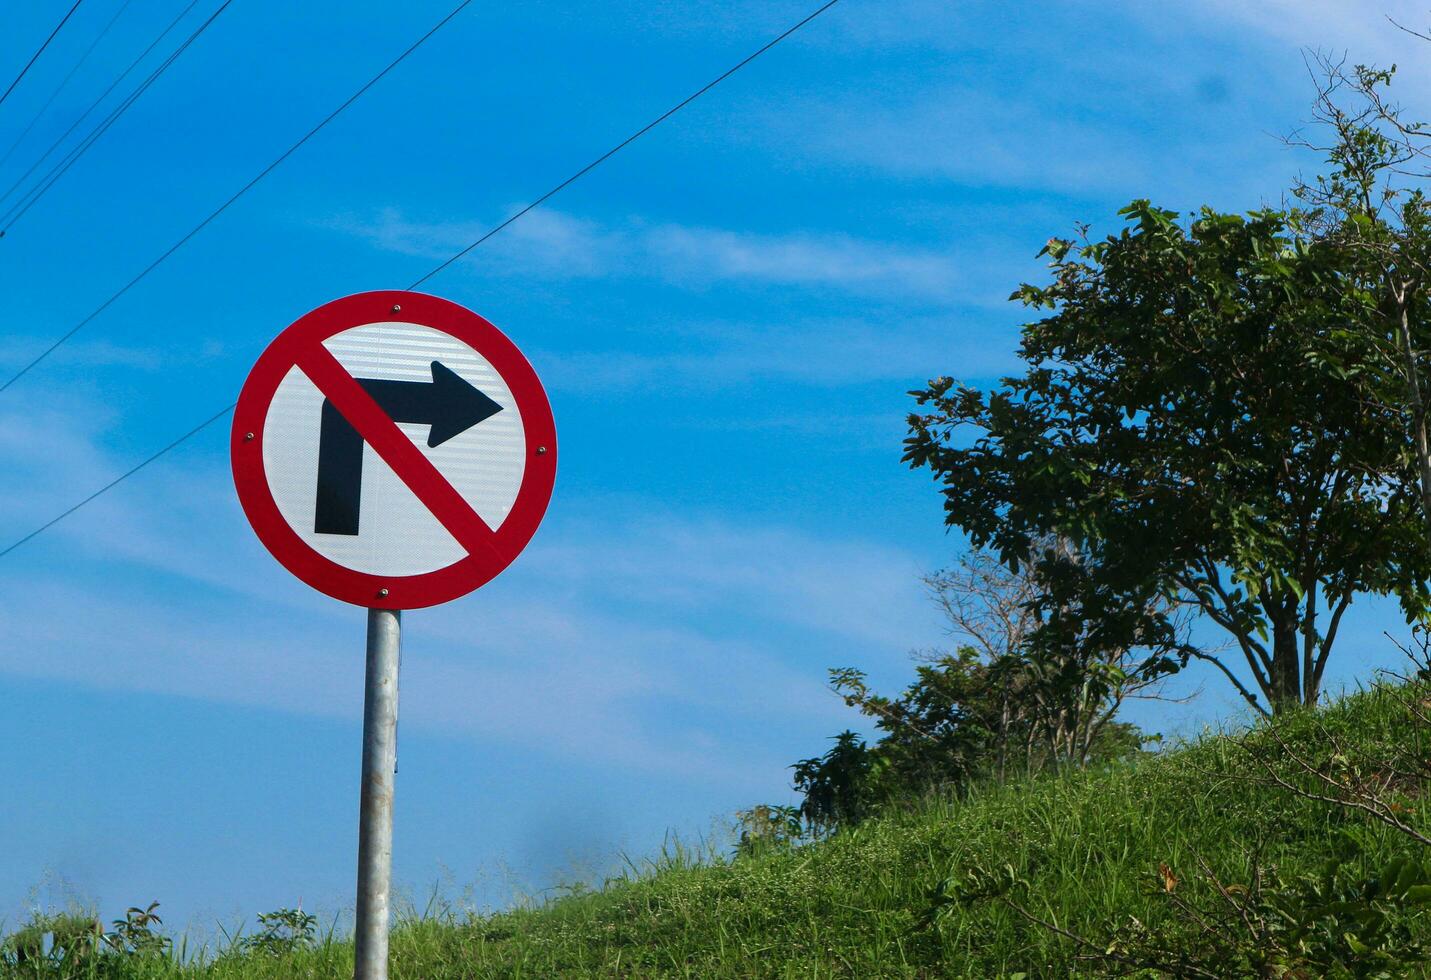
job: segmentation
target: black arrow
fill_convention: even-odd
[[[415,382],[357,378],[360,385],[395,423],[430,424],[428,447],[436,447],[502,410],[501,406],[437,360],[431,362],[432,382]],[[358,535],[364,439],[327,398],[322,407],[318,458],[315,533]]]

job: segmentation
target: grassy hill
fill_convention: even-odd
[[[1371,786],[1413,833],[1431,825],[1417,810],[1430,727],[1419,717],[1428,692],[1418,687],[1385,687],[1351,697],[1328,709],[1234,737],[1206,737],[1195,744],[1110,768],[985,787],[963,800],[931,800],[814,844],[700,866],[674,857],[655,870],[542,906],[469,921],[417,921],[403,924],[393,935],[393,975],[401,978],[598,976],[621,977],[1059,977],[1134,972],[1148,949],[1205,951],[1260,927],[1293,944],[1296,926],[1277,909],[1305,906],[1341,880],[1364,884],[1401,856],[1421,857],[1421,845],[1406,834],[1354,808],[1310,800],[1276,784],[1279,779],[1308,790]],[[251,952],[181,969],[140,957],[123,957],[124,977],[350,977],[351,946],[334,941],[288,956]],[[1406,871],[1399,896],[1380,904],[1384,920],[1366,927],[1393,942],[1426,937],[1429,930],[1417,911],[1419,872]],[[1306,941],[1365,947],[1339,920],[1311,926]],[[1339,878],[1317,885],[1329,860],[1340,865]],[[1266,966],[1266,975],[1318,976],[1321,970],[1280,973]],[[1374,950],[1360,974],[1376,976]],[[1195,955],[1180,975],[1198,976]],[[1343,903],[1336,915],[1361,914]],[[1230,965],[1212,975],[1238,975]]]

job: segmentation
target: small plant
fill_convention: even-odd
[[[789,847],[799,842],[805,836],[798,807],[761,804],[736,813],[740,834],[736,850],[737,856],[750,856],[776,849]]]
[[[172,945],[172,939],[154,931],[154,927],[162,924],[162,920],[154,910],[159,906],[159,901],[153,901],[145,908],[129,907],[123,919],[113,920],[114,929],[104,937],[107,946],[115,952],[124,955],[147,956],[167,955]]]
[[[75,913],[65,913],[46,915],[36,913],[28,925],[7,937],[0,945],[0,967],[18,967],[22,976],[47,977],[67,977],[92,963],[103,936],[101,924],[90,915]]]
[[[237,940],[233,951],[239,955],[249,955],[283,957],[302,950],[313,949],[316,945],[316,917],[295,908],[284,908],[272,912],[260,914],[258,918],[260,930],[253,935]]]
[[[835,744],[822,756],[799,761],[792,766],[794,788],[803,795],[804,801],[799,812],[815,836],[823,836],[842,826],[855,826],[875,810],[878,781],[877,776],[887,768],[886,758],[876,755],[855,732],[847,730],[833,738]]]

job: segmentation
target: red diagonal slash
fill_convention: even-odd
[[[431,462],[326,348],[320,343],[305,347],[296,360],[297,366],[333,404],[344,417],[454,538],[471,554],[490,553],[495,555],[494,532]]]

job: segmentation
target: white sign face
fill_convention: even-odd
[[[346,421],[333,421],[336,412],[321,389],[295,365],[277,387],[265,425],[263,463],[277,507],[294,532],[318,553],[348,568],[380,576],[416,575],[444,568],[468,553],[399,476]],[[517,496],[525,465],[525,440],[520,411],[505,381],[487,359],[463,342],[432,328],[398,321],[353,327],[322,342],[348,374],[357,379],[493,531],[502,526]],[[471,426],[430,447],[434,425],[453,427],[469,422]],[[356,479],[356,523],[350,513],[326,514],[325,508],[344,507]],[[412,412],[394,412],[391,405],[412,401]],[[429,421],[405,421],[402,416],[434,415]],[[341,456],[355,451],[361,454],[356,463]],[[320,485],[331,494],[320,505]]]

